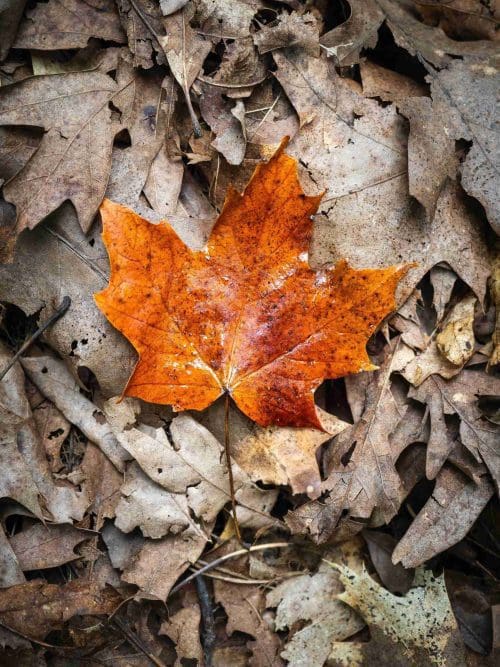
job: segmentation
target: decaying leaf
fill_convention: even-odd
[[[0,91],[0,125],[25,125],[45,128],[45,133],[39,148],[24,168],[4,188],[6,198],[17,206],[18,229],[31,228],[67,200],[71,200],[76,209],[83,230],[88,230],[104,193],[111,164],[111,149],[115,134],[119,131],[119,125],[113,118],[109,104],[120,93],[133,83],[133,79],[124,80],[119,84],[106,74],[94,71],[57,74],[30,78]],[[98,136],[91,154],[88,149],[90,142],[94,142]]]
[[[450,380],[446,381],[435,375],[431,376],[416,389],[411,389],[409,396],[428,405],[431,433],[437,442],[446,438],[445,415],[457,415],[460,420],[459,434],[461,442],[468,449],[478,462],[484,462],[489,470],[498,489],[500,482],[500,455],[498,448],[499,426],[487,420],[481,412],[477,403],[480,395],[498,395],[500,391],[500,379],[488,376],[481,370],[463,370],[460,375]]]
[[[1,466],[3,473],[0,479],[0,497],[15,500],[40,519],[44,519],[44,510],[48,511],[48,518],[58,523],[70,522],[74,519],[81,519],[87,505],[87,498],[84,491],[56,484],[50,472],[44,449],[39,437],[24,387],[24,374],[18,362],[9,371],[0,384],[0,414],[1,418],[0,435],[3,443],[0,448]],[[0,358],[2,369],[12,356],[2,349]]]
[[[10,540],[10,545],[16,555],[17,560],[23,571],[38,570],[55,567],[79,558],[78,554],[73,550],[76,546],[92,535],[68,525],[47,526],[37,522],[25,530],[15,534]]]
[[[81,0],[67,0],[62,4],[56,0],[51,0],[47,3],[39,4],[28,13],[20,27],[14,44],[14,48],[26,48],[39,50],[72,49],[86,46],[89,39],[95,37],[118,43],[123,43],[125,37],[122,30],[113,0],[95,0],[88,2]]]
[[[279,16],[277,25],[267,25],[254,35],[254,41],[260,53],[266,53],[277,49],[293,47],[302,48],[307,53],[313,56],[318,56],[320,51],[319,40],[319,31],[317,22],[313,14],[309,13],[300,15],[296,11],[290,14],[284,13]]]
[[[175,409],[204,409],[227,389],[242,411],[262,426],[273,424],[321,427],[312,396],[324,377],[334,377],[372,368],[365,350],[366,341],[382,318],[393,308],[395,287],[406,269],[400,267],[356,272],[340,261],[335,268],[315,272],[307,265],[307,252],[312,230],[310,217],[319,203],[319,197],[305,197],[298,181],[295,161],[283,153],[285,142],[268,164],[260,165],[242,196],[231,190],[205,250],[193,254],[166,223],[156,227],[124,208],[108,201],[103,204],[104,237],[112,263],[111,285],[95,299],[110,321],[128,336],[141,357],[124,393],[156,402],[172,404]],[[146,266],[139,265],[133,251],[142,256],[143,248],[149,248]],[[163,280],[157,268],[169,261],[170,272]]]
[[[366,643],[358,643],[350,647],[352,652],[349,661],[345,660],[345,645],[337,644],[331,653],[328,662],[332,667],[370,664],[390,654],[393,664],[402,665],[416,663],[420,665],[450,665],[465,664],[465,651],[449,601],[443,576],[435,577],[431,572],[417,571],[414,587],[403,597],[396,596],[381,587],[364,569],[359,573],[344,565],[335,565],[345,589],[337,598],[358,611],[369,626],[372,639]]]
[[[393,105],[381,107],[376,101],[364,98],[355,83],[338,77],[332,62],[324,58],[311,58],[292,51],[273,53],[278,68],[276,75],[295,108],[304,127],[291,141],[289,151],[300,159],[303,181],[316,189],[325,189],[326,193],[320,205],[311,250],[311,262],[314,267],[344,258],[355,266],[377,265],[382,266],[403,261],[415,262],[419,265],[404,278],[398,293],[401,302],[410,293],[418,280],[432,267],[445,261],[472,289],[481,301],[484,297],[486,280],[490,272],[486,246],[477,216],[468,208],[458,187],[447,181],[441,192],[432,223],[426,221],[423,211],[416,208],[408,193],[406,132],[403,120]]]
[[[4,623],[11,628],[36,639],[42,639],[53,629],[60,627],[66,621],[76,615],[82,616],[91,615],[109,615],[116,609],[121,600],[120,596],[110,588],[101,591],[94,583],[76,580],[61,586],[38,581],[32,581],[5,589],[0,589],[0,621]]]
[[[282,630],[288,627],[293,632],[282,655],[291,667],[322,667],[329,656],[332,646],[335,642],[349,638],[363,628],[364,622],[351,608],[339,600],[339,593],[343,590],[337,574],[328,564],[322,563],[317,573],[313,575],[304,575],[287,580],[277,585],[266,597],[268,607],[277,607],[275,625],[277,630]],[[328,556],[340,562],[350,562],[353,567],[359,565],[359,555],[350,555],[350,545],[348,543]],[[309,622],[300,629],[297,623]]]
[[[464,474],[449,466],[445,466],[438,475],[433,493],[393,552],[392,558],[395,563],[401,563],[406,567],[416,567],[458,542],[465,536],[476,519],[494,493],[494,487],[487,475],[483,475],[477,483],[466,478]]]
[[[431,69],[428,77],[431,87],[432,103],[426,98],[409,99],[402,108],[403,113],[408,113],[411,128],[409,152],[409,165],[412,182],[410,181],[411,191],[431,212],[439,194],[440,189],[447,176],[454,177],[458,164],[455,154],[455,140],[463,139],[471,142],[471,147],[460,168],[462,185],[467,192],[478,199],[485,208],[491,225],[498,231],[500,223],[500,216],[495,194],[498,190],[498,167],[500,160],[494,125],[496,97],[499,77],[494,60],[455,60],[446,68],[437,73]]]

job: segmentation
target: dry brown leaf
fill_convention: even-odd
[[[290,485],[293,494],[305,493],[313,499],[320,494],[321,481],[316,454],[319,447],[350,425],[318,408],[324,431],[308,428],[274,427],[263,428],[252,422],[239,411],[232,410],[230,416],[230,433],[231,455],[237,463],[249,476],[254,481],[261,481],[267,484],[282,485]],[[221,442],[224,437],[223,426],[224,420],[222,403],[218,402],[202,416],[201,421]]]
[[[496,253],[498,255],[494,258],[492,270],[492,275],[490,285],[490,290],[492,299],[495,305],[496,313],[496,319],[495,326],[492,338],[493,346],[489,362],[489,366],[494,367],[500,365],[500,253]]]
[[[500,161],[494,124],[496,97],[499,78],[498,70],[494,60],[457,60],[438,73],[430,69],[428,79],[431,85],[432,102],[426,98],[411,99],[401,106],[402,112],[409,117],[411,128],[409,150],[410,191],[423,203],[431,214],[441,188],[447,176],[454,177],[459,165],[455,153],[455,140],[463,139],[473,143],[460,167],[462,185],[469,194],[477,198],[485,208],[490,223],[495,230],[500,230],[500,216],[496,194],[498,190],[498,166]]]
[[[77,545],[92,536],[92,534],[81,531],[69,525],[45,525],[41,523],[36,523],[14,535],[9,540],[12,548],[23,571],[38,570],[56,567],[75,560],[81,557],[74,550]]]
[[[279,631],[289,627],[291,635],[282,654],[290,667],[322,667],[329,655],[334,642],[345,640],[363,628],[364,624],[359,615],[338,599],[342,586],[337,575],[328,564],[323,562],[316,574],[294,577],[279,584],[266,596],[267,607],[276,607],[275,629]],[[342,550],[338,549],[326,556],[326,560],[350,563],[354,567],[359,567],[359,555],[349,555],[349,546],[345,545]],[[301,628],[304,622],[309,622]]]
[[[468,449],[478,462],[484,462],[491,474],[497,488],[500,484],[500,455],[498,451],[499,426],[485,419],[477,404],[478,396],[500,395],[500,380],[487,375],[484,371],[464,369],[458,376],[446,382],[438,376],[433,375],[417,388],[410,391],[408,396],[428,405],[432,439],[433,435],[436,443],[443,440],[446,429],[445,415],[457,415],[460,420],[459,434],[461,442]]]
[[[229,39],[236,39],[248,37],[250,26],[254,16],[262,6],[261,0],[195,0],[196,12],[195,18],[201,23],[203,33],[207,36],[217,41],[222,38]]]
[[[321,45],[326,51],[327,55],[333,57],[340,66],[349,66],[359,62],[360,53],[363,48],[374,48],[378,40],[378,30],[384,19],[384,14],[375,0],[349,0],[350,15],[346,16],[346,21],[330,31],[321,36]]]
[[[145,215],[150,215],[150,211],[141,199],[141,194],[144,189],[153,164],[162,149],[164,157],[166,148],[164,144],[167,132],[172,120],[173,107],[177,98],[172,77],[168,76],[164,78],[160,75],[136,73],[131,67],[126,69],[130,78],[134,78],[134,83],[117,96],[114,103],[123,111],[121,118],[122,127],[127,128],[131,146],[123,147],[115,146],[112,154],[113,160],[109,179],[106,190],[106,196]],[[168,170],[165,175],[171,182],[169,190],[173,194],[180,191],[183,171],[182,162],[162,161],[162,167]],[[170,210],[175,211],[177,201],[172,198]],[[160,220],[164,210],[155,210]],[[148,202],[153,206],[160,196]]]
[[[464,34],[477,39],[497,39],[496,25],[500,17],[500,9],[497,2],[482,3],[482,0],[456,0],[449,6],[445,3],[431,3],[427,5],[417,5],[415,9],[425,22],[430,25],[438,25],[447,34],[460,40]]]
[[[456,544],[466,535],[493,494],[495,488],[487,475],[483,475],[477,483],[469,479],[459,471],[450,466],[444,466],[437,477],[435,486],[432,494],[394,550],[392,557],[394,563],[401,563],[405,568],[415,567],[424,563],[443,551]]]
[[[183,660],[196,660],[199,664],[203,664],[203,650],[200,641],[200,627],[201,615],[198,602],[186,594],[182,600],[183,607],[160,625],[159,634],[167,635],[176,645],[177,657],[174,667],[182,667]]]
[[[318,57],[320,52],[319,37],[319,25],[314,15],[308,12],[301,14],[294,11],[291,13],[282,13],[278,15],[276,23],[266,25],[253,35],[254,42],[257,47],[260,54],[262,54],[279,49],[292,47],[304,50],[305,53],[314,57]]]
[[[24,375],[20,366],[17,362],[0,383],[0,408],[1,424],[0,429],[3,445],[0,449],[2,475],[0,479],[0,497],[10,498],[18,502],[39,518],[44,518],[40,500],[49,512],[49,518],[59,523],[71,522],[73,518],[80,521],[88,504],[85,492],[79,492],[70,487],[56,485],[52,477],[24,389]],[[0,355],[1,367],[4,368],[12,356],[3,349]]]
[[[245,108],[242,100],[237,100],[235,104],[224,99],[222,89],[213,87],[207,84],[203,86],[203,91],[200,100],[200,111],[203,117],[216,136],[215,140],[211,142],[211,146],[224,156],[230,165],[238,165],[242,163],[246,151]]]
[[[158,3],[153,0],[118,0],[117,5],[122,25],[127,35],[128,45],[133,57],[132,63],[134,67],[141,67],[148,70],[155,64],[155,52],[159,52],[156,57],[162,65],[166,59],[162,58],[161,49],[156,35],[163,35],[162,17]]]
[[[383,101],[390,102],[400,102],[410,97],[418,97],[427,95],[427,90],[425,86],[404,75],[376,64],[367,59],[360,61],[360,68],[363,90],[363,94],[367,97],[380,97]]]
[[[407,569],[400,564],[393,564],[391,557],[398,540],[391,535],[380,531],[365,530],[362,534],[367,544],[371,560],[381,581],[386,588],[392,593],[406,594],[411,587],[414,577],[414,571],[411,569]]]
[[[461,367],[450,362],[440,351],[437,344],[436,339],[431,339],[421,353],[416,355],[404,368],[402,375],[412,384],[417,387],[421,385],[430,375],[437,374],[446,379],[452,378],[461,372]]]
[[[121,530],[132,530],[136,519],[143,515],[152,522],[159,521],[162,527],[156,529],[154,537],[164,535],[169,528],[174,532],[180,532],[189,526],[188,534],[201,535],[209,539],[202,526],[212,524],[221,509],[230,499],[227,471],[223,463],[223,447],[209,431],[187,414],[181,414],[172,421],[169,428],[170,441],[163,429],[139,429],[133,426],[135,420],[134,401],[128,399],[119,404],[114,400],[107,403],[105,411],[120,443],[148,476],[141,476],[135,471],[131,492],[126,486],[125,493],[129,498],[128,508],[124,505],[120,508]],[[233,463],[233,471],[238,507],[237,514],[240,524],[259,528],[273,526],[274,520],[268,514],[276,500],[277,490],[264,491],[253,485],[245,472]],[[132,512],[131,503],[137,503],[136,512]],[[155,513],[151,514],[151,503],[156,506]],[[194,520],[194,516],[200,520],[200,526]]]
[[[401,407],[391,390],[390,381],[391,374],[401,368],[408,356],[409,352],[405,345],[397,344],[367,387],[366,406],[362,416],[356,424],[342,432],[335,440],[334,452],[329,463],[329,475],[322,488],[331,492],[331,498],[337,498],[342,489],[345,496],[342,503],[335,508],[338,517],[343,509],[349,509],[351,515],[368,519],[376,507],[386,522],[396,514],[401,501],[401,482],[395,467],[395,463],[400,452],[395,449],[390,437],[406,412],[406,406]],[[349,463],[342,465],[344,455],[351,451]]]
[[[121,597],[109,587],[102,591],[96,585],[87,581],[75,580],[61,586],[38,581],[32,581],[5,589],[0,591],[0,621],[4,623],[11,628],[36,639],[42,639],[54,629],[61,627],[65,622],[74,616],[101,615],[109,615],[114,612],[121,601]]]
[[[419,21],[415,14],[415,3],[411,0],[375,0],[378,6],[385,14],[387,24],[391,31],[397,44],[412,55],[416,55],[437,67],[443,67],[452,61],[453,56],[495,56],[496,48],[494,42],[483,40],[475,40],[465,41],[463,38],[459,41],[452,39],[440,28],[427,25]]]
[[[130,458],[119,443],[102,413],[95,405],[80,392],[80,387],[63,362],[51,356],[41,356],[37,357],[24,357],[22,361],[23,367],[31,380],[43,395],[50,399],[69,421],[76,426],[93,442],[100,447],[107,457],[111,460],[118,470],[124,470],[124,462]]]
[[[113,0],[94,0],[90,2],[83,0],[67,0],[63,3],[53,0],[36,5],[32,10],[27,12],[26,16],[20,26],[14,44],[14,48],[24,48],[40,50],[49,50],[84,48],[91,37],[95,37],[120,44],[124,42],[125,38]]]
[[[355,83],[338,77],[331,62],[291,53],[274,53],[278,67],[276,75],[297,111],[302,124],[307,123],[290,143],[289,152],[299,157],[302,165],[302,181],[315,191],[327,190],[319,209],[311,252],[311,262],[316,267],[345,258],[356,266],[383,265],[403,261],[415,261],[419,264],[402,282],[399,292],[401,301],[410,293],[418,280],[434,265],[444,261],[467,283],[482,301],[490,269],[487,259],[487,250],[477,217],[467,206],[457,185],[447,182],[441,193],[432,223],[426,222],[422,211],[417,209],[408,193],[405,127],[393,105],[382,107],[375,101],[363,97]]]
[[[245,585],[214,579],[214,598],[217,603],[221,604],[228,617],[226,628],[227,636],[232,637],[235,632],[240,632],[253,637],[253,641],[246,642],[248,649],[253,653],[247,664],[253,667],[259,667],[264,664],[273,667],[280,667],[284,664],[279,655],[281,644],[264,614],[266,606],[266,598],[264,590],[257,584],[251,584],[251,577]],[[245,556],[231,562],[231,572],[248,578],[251,559]],[[216,551],[218,557],[234,551],[240,547],[234,539]]]
[[[222,84],[226,83],[232,86],[225,89],[225,92],[228,97],[248,97],[253,91],[253,86],[257,83],[265,79],[267,73],[267,69],[265,65],[259,57],[251,36],[239,39],[227,45],[223,55],[221,63],[214,76],[212,81]]]
[[[157,540],[147,540],[125,568],[121,580],[139,587],[138,597],[151,597],[165,601],[172,587],[181,574],[192,564],[196,562],[205,548],[207,540],[205,536],[187,536],[183,535],[168,536]]]
[[[61,458],[61,447],[68,436],[71,428],[71,424],[57,408],[49,401],[43,397],[33,384],[29,383],[26,388],[28,398],[32,411],[36,426],[44,447],[49,465],[52,472],[58,472],[65,466]]]
[[[411,129],[408,146],[409,165],[408,169],[410,193],[425,207],[428,217],[432,219],[440,193],[447,178],[455,178],[459,162],[458,157],[455,153],[455,142],[448,132],[443,131],[442,120],[436,113],[431,99],[427,97],[411,97],[397,104],[400,112],[409,119]]]
[[[69,295],[73,302],[67,313],[47,331],[45,338],[75,370],[81,365],[86,367],[99,377],[101,388],[109,395],[116,395],[120,391],[133,366],[134,353],[130,345],[111,326],[95,306],[92,296],[93,292],[105,285],[108,270],[106,254],[97,230],[86,239],[70,206],[65,204],[54,216],[50,224],[44,223],[31,234],[22,236],[16,250],[13,263],[0,266],[0,299],[15,304],[29,316],[42,309],[41,318],[45,320],[51,316],[65,294]]]
[[[123,476],[97,446],[90,442],[86,446],[84,457],[76,475],[81,476],[79,483],[83,483],[89,502],[88,512],[95,514],[95,529],[100,531],[106,518],[113,518],[120,498],[120,489],[123,482]]]
[[[25,578],[21,567],[9,541],[6,536],[2,527],[0,525],[0,589],[20,584],[25,582]],[[0,645],[3,639],[0,636]]]
[[[16,205],[18,216],[17,230],[32,228],[65,201],[70,200],[75,207],[82,230],[88,231],[104,194],[111,165],[111,151],[114,137],[121,127],[114,118],[108,104],[133,83],[133,78],[117,82],[105,74],[97,71],[87,71],[33,77],[0,90],[0,125],[25,125],[44,128],[45,133],[38,149],[26,165],[4,188],[6,199]],[[92,152],[88,150],[92,141]]]
[[[0,62],[6,58],[10,48],[14,41],[19,23],[22,17],[26,2],[26,0],[7,0],[1,4],[0,13]]]

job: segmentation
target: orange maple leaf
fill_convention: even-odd
[[[394,307],[394,291],[407,267],[355,270],[342,261],[334,267],[313,271],[308,264],[308,250],[312,233],[312,219],[322,196],[305,196],[298,180],[296,160],[284,153],[286,139],[268,163],[259,165],[242,195],[231,188],[206,246],[200,251],[192,251],[180,239],[168,223],[152,224],[125,207],[107,200],[102,203],[103,236],[111,261],[111,276],[108,288],[95,295],[96,302],[111,323],[127,337],[139,354],[139,360],[123,394],[173,406],[175,410],[204,409],[223,393],[228,392],[242,411],[259,424],[321,427],[314,401],[314,392],[323,380],[374,368],[366,352],[366,342],[379,323]]]

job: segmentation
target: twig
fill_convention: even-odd
[[[28,641],[43,647],[63,651],[74,651],[76,647],[72,646],[64,645],[56,645],[44,642],[38,639],[31,637],[12,627],[0,620],[0,626],[12,633]]]
[[[4,369],[4,370],[0,372],[0,382],[7,373],[23,354],[37,339],[45,330],[62,316],[64,315],[70,306],[71,300],[69,296],[65,296],[57,310],[51,315],[49,319],[36,330],[23,344]]]
[[[218,82],[206,77],[199,75],[197,76],[197,80],[208,85],[215,87],[234,89],[243,89],[256,86],[265,81],[268,77],[267,73],[265,76],[255,81],[247,83],[243,83],[239,84]]]
[[[136,636],[134,632],[119,618],[115,618],[112,622],[121,632],[125,636],[129,642],[142,652],[156,667],[167,667],[164,662],[160,660],[155,656],[147,650],[140,639]]]
[[[236,511],[237,507],[231,459],[230,452],[229,421],[230,399],[229,393],[226,392],[225,399],[225,409],[224,432],[224,445],[226,461],[228,471],[230,492],[232,508],[233,519],[236,536],[240,544],[244,547]]]
[[[271,543],[255,545],[247,548],[243,548],[222,556],[206,565],[196,572],[191,574],[184,580],[172,588],[168,596],[172,595],[181,589],[190,582],[206,572],[218,567],[221,564],[229,560],[249,553],[268,549],[283,548],[287,548],[291,545],[287,542],[274,542],[276,543]]]
[[[199,576],[195,582],[198,596],[202,622],[201,639],[204,651],[205,667],[212,667],[212,658],[216,640],[215,621],[212,600],[204,576]]]

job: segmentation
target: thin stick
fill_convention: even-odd
[[[212,569],[216,568],[225,561],[253,552],[262,550],[278,548],[287,548],[291,545],[287,542],[274,542],[276,543],[271,543],[255,545],[248,548],[243,548],[220,557],[190,575],[185,579],[171,589],[169,596],[175,593],[197,577]]]
[[[197,590],[203,627],[202,626],[201,636],[204,653],[205,663],[205,667],[212,667],[213,661],[213,653],[217,638],[215,627],[214,613],[212,600],[204,577],[200,576],[195,581]]]
[[[236,536],[240,544],[244,546],[241,535],[241,533],[237,517],[236,510],[237,505],[235,497],[235,490],[230,451],[229,424],[229,420],[230,398],[229,393],[226,392],[225,399],[225,410],[224,433],[224,443],[226,462],[228,471],[230,492],[232,508],[233,519]]]
[[[25,342],[18,351],[12,358],[3,371],[0,372],[0,382],[21,356],[35,341],[45,330],[62,316],[63,316],[68,309],[71,303],[71,300],[69,296],[65,296],[57,310],[52,314],[50,318],[35,331]]]

